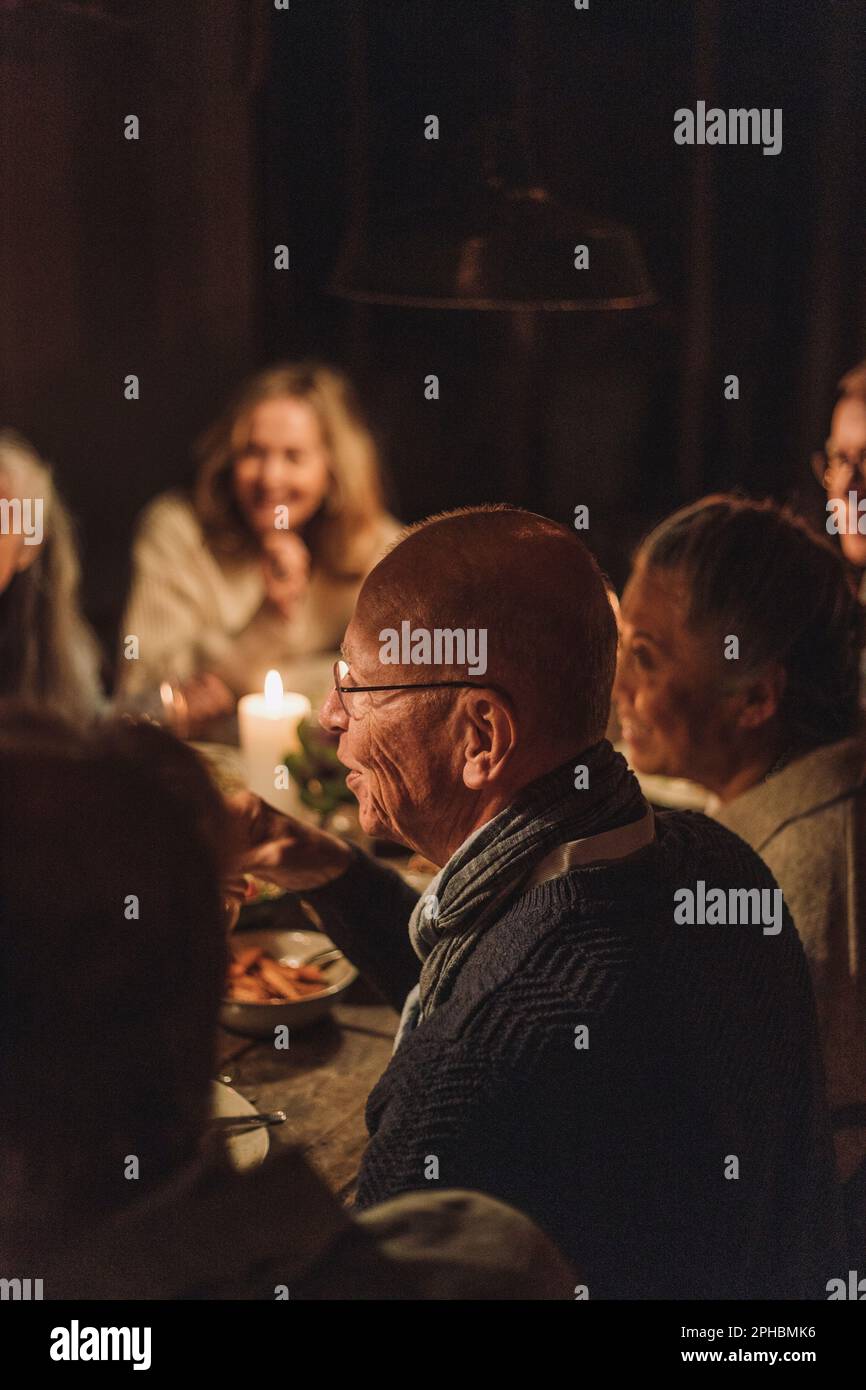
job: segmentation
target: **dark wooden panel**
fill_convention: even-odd
[[[186,474],[190,441],[256,357],[255,293],[263,250],[256,235],[256,92],[262,79],[266,18],[263,8],[235,0],[152,1],[148,5],[34,6],[2,15],[0,118],[3,188],[0,257],[5,312],[0,317],[0,422],[18,427],[55,462],[63,489],[82,522],[89,607],[106,636],[120,610],[130,527],[142,501]],[[141,378],[141,400],[125,402],[122,378],[133,371]],[[123,118],[132,113],[142,122],[139,142],[123,139]]]

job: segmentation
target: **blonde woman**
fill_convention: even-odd
[[[193,728],[231,709],[238,694],[260,687],[266,670],[337,648],[363,578],[398,533],[399,527],[385,510],[375,446],[360,417],[350,385],[338,371],[314,362],[271,367],[250,379],[197,445],[198,471],[192,493],[171,492],[156,498],[143,513],[134,547],[132,588],[123,624],[120,687],[129,694],[154,689],[167,680],[180,686]]]
[[[103,700],[99,679],[99,660],[97,643],[80,613],[78,603],[79,567],[69,519],[54,486],[51,472],[27,442],[12,430],[0,430],[0,695],[53,706],[75,722],[86,722],[98,712]]]

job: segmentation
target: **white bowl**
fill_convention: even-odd
[[[248,1036],[273,1039],[275,1026],[286,1025],[290,1030],[306,1028],[326,1015],[357,977],[357,969],[341,954],[337,960],[324,966],[322,971],[331,984],[320,993],[295,1002],[259,1003],[224,1000],[220,1012],[220,1023],[228,1030]],[[280,963],[303,963],[319,952],[335,948],[328,937],[315,931],[264,930],[239,932],[232,940],[241,948],[258,946]]]

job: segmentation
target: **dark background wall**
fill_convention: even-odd
[[[343,363],[357,378],[389,466],[395,509],[408,520],[442,507],[492,498],[518,501],[567,520],[579,502],[591,504],[590,541],[619,578],[631,543],[655,514],[713,487],[816,499],[802,483],[810,449],[822,441],[836,377],[866,352],[866,228],[860,191],[866,151],[866,0],[593,0],[585,13],[564,0],[292,0],[288,12],[261,0],[96,0],[86,4],[6,0],[0,7],[0,284],[0,421],[20,428],[53,462],[82,529],[88,609],[108,641],[122,602],[130,528],[143,500],[188,474],[190,442],[243,373],[273,359],[311,352]],[[468,198],[490,153],[507,162],[521,149],[565,203],[617,218],[637,231],[661,297],[659,308],[606,323],[588,315],[537,316],[529,329],[512,316],[364,308],[330,297],[326,289],[344,237],[362,235],[371,210]],[[783,153],[774,159],[753,148],[680,148],[673,143],[673,111],[700,98],[721,106],[783,107]],[[140,374],[141,401],[123,400],[123,376]],[[424,401],[423,377],[440,375],[441,400]],[[290,246],[291,271],[272,268],[276,243]],[[141,140],[123,140],[123,117],[140,116]],[[423,140],[424,116],[439,115],[440,141]],[[740,376],[740,401],[724,400],[725,374]]]
[[[260,355],[256,304],[260,278],[256,204],[258,182],[254,104],[264,78],[267,7],[211,0],[145,0],[144,4],[48,5],[36,3],[0,7],[0,210],[0,422],[20,429],[55,465],[64,492],[78,519],[83,543],[87,607],[108,644],[122,604],[132,520],[145,500],[186,474],[190,439],[209,419],[217,402]],[[124,378],[133,372],[141,378],[140,400],[124,399]],[[131,113],[140,117],[140,140],[123,138],[124,118]]]

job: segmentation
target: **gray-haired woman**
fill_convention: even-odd
[[[858,705],[858,666],[863,634],[861,612],[841,555],[822,537],[813,535],[801,521],[772,504],[714,495],[681,510],[660,524],[641,545],[622,602],[621,646],[614,694],[630,759],[636,771],[692,778],[715,794],[715,814],[762,855],[782,889],[810,961],[820,1023],[839,1170],[844,1180],[860,1174],[848,1195],[863,1208],[854,1222],[866,1216],[866,748]]]

